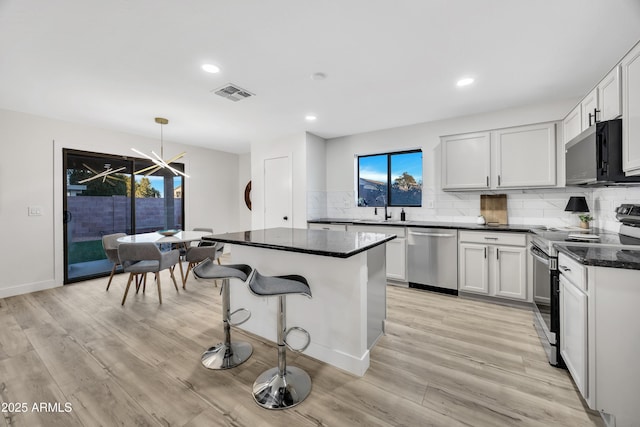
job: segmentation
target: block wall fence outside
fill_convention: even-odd
[[[72,242],[100,239],[102,235],[118,232],[124,232],[130,229],[130,217],[131,213],[130,200],[127,196],[94,196],[86,197],[79,196],[67,198],[67,209],[73,217],[69,227]],[[136,228],[138,233],[153,231],[166,228],[179,228],[182,223],[182,199],[174,199],[174,205],[175,225],[165,225],[164,204],[164,198],[136,198]]]

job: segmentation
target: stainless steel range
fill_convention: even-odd
[[[573,244],[583,246],[598,246],[621,247],[631,249],[640,249],[640,205],[623,204],[616,209],[616,218],[622,222],[619,233],[596,229],[581,231],[551,230],[535,230],[530,244],[529,251],[533,257],[534,323],[551,365],[558,367],[565,367],[559,349],[560,326],[559,317],[559,279],[557,263],[557,253],[553,243]]]

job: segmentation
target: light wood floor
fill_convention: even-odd
[[[286,411],[267,411],[256,406],[250,394],[252,382],[263,370],[276,365],[276,353],[273,344],[235,330],[232,337],[251,341],[255,352],[247,363],[229,371],[210,371],[199,365],[201,351],[222,338],[219,288],[190,279],[187,290],[176,293],[167,275],[163,275],[163,304],[159,306],[155,286],[148,286],[146,295],[131,293],[125,306],[119,306],[127,276],[116,276],[109,292],[105,292],[106,279],[99,279],[32,294],[0,300],[0,402],[27,403],[28,413],[0,413],[0,426],[164,426],[508,426],[601,426],[598,415],[586,410],[567,372],[549,366],[534,330],[530,311],[414,290],[388,287],[388,332],[371,352],[371,367],[362,379],[302,355],[289,357],[289,363],[307,369],[313,381],[312,393],[301,405]],[[61,403],[60,412],[32,412],[33,403]],[[71,412],[63,412],[67,401],[73,406]]]

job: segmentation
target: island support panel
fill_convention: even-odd
[[[386,270],[385,266],[386,250],[383,244],[347,258],[330,257],[240,245],[231,245],[231,263],[247,264],[258,270],[261,274],[270,276],[296,274],[304,276],[308,281],[313,297],[309,299],[303,296],[291,295],[287,297],[287,327],[298,326],[307,330],[311,336],[311,343],[304,354],[359,376],[363,376],[369,366],[369,350],[383,334],[386,315]],[[275,342],[276,338],[276,319],[277,299],[260,297],[251,294],[246,285],[230,286],[232,311],[242,306],[252,312],[251,318],[239,328]]]

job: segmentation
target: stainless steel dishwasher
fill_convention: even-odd
[[[408,278],[410,287],[435,291],[458,295],[458,230],[454,229],[422,228],[408,228]]]

